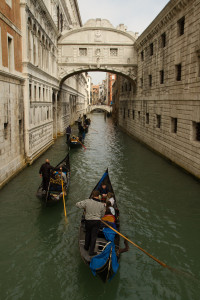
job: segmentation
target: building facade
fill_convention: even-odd
[[[117,88],[119,91],[118,99],[119,121],[120,126],[127,132],[173,162],[180,166],[195,176],[200,178],[200,20],[200,2],[197,0],[171,0],[150,25],[141,35],[137,40],[135,44],[138,55],[138,63],[137,82],[130,82],[124,78],[120,78]]]
[[[0,166],[1,164],[0,173],[0,186],[8,177],[12,177],[13,174],[22,169],[25,164],[24,147],[23,136],[24,138],[24,118],[23,95],[23,88],[24,80],[22,74],[22,51],[21,42],[22,38],[20,12],[20,1],[2,0],[0,3]]]
[[[81,88],[85,83],[85,77],[82,75],[72,77],[66,81],[60,86],[57,71],[57,40],[64,30],[70,29],[70,26],[80,27],[82,25],[76,1],[54,0],[55,1],[39,0],[25,0],[21,2],[23,53],[22,59],[23,61],[23,72],[25,79],[24,97],[25,121],[25,142],[26,160],[30,163],[54,142],[54,138],[63,133],[67,125],[73,122],[77,116],[85,107],[85,88]]]
[[[80,114],[83,115],[87,107],[87,82],[85,74],[74,75],[61,83],[58,77],[58,67],[57,63],[58,53],[57,41],[64,31],[72,28],[78,28],[82,26],[77,0],[2,0],[0,3],[0,88],[2,92],[0,96],[1,115],[0,120],[1,123],[0,136],[2,142],[0,148],[1,156],[0,187],[3,185],[24,166],[28,163],[30,164],[49,147],[53,144],[55,138],[65,132],[65,128],[76,120]]]

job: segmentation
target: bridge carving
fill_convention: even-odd
[[[124,25],[119,25],[116,29],[108,20],[96,19],[90,19],[82,28],[74,28],[63,33],[58,42],[58,75],[61,83],[66,79],[72,75],[84,72],[95,71],[111,72],[112,73],[120,74],[132,80],[135,80],[137,75],[137,52],[134,45],[138,35],[132,32],[127,32]]]

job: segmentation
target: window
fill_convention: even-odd
[[[29,84],[29,99],[32,100],[32,84]]]
[[[141,61],[144,61],[144,51],[141,51]]]
[[[178,36],[180,36],[184,34],[185,24],[185,17],[182,17],[182,18],[178,20],[177,24],[178,28]]]
[[[200,122],[193,122],[193,139],[196,141],[200,141]]]
[[[143,87],[143,78],[140,78],[140,85],[142,89]]]
[[[129,91],[133,90],[132,89],[132,86],[130,81],[129,86]]]
[[[171,118],[171,132],[173,133],[177,133],[177,118]]]
[[[149,113],[146,113],[146,124],[149,124]]]
[[[161,36],[161,46],[163,49],[166,45],[166,33],[163,33]]]
[[[130,109],[128,109],[128,119],[130,116]]]
[[[138,111],[138,120],[140,120],[140,111]]]
[[[181,81],[181,73],[182,69],[181,64],[179,64],[175,66],[176,70],[176,79],[177,81]]]
[[[37,99],[37,89],[35,84],[34,86],[34,96],[35,102]]]
[[[132,115],[134,121],[135,118],[135,110],[132,110]]]
[[[157,113],[156,118],[156,123],[157,121],[156,126],[157,128],[161,128],[161,115],[158,115]]]
[[[150,47],[150,56],[153,56],[153,49],[154,51],[153,47],[153,43],[151,43],[149,47]]]
[[[124,113],[123,117],[125,120],[125,107],[124,109]]]
[[[110,56],[118,56],[118,49],[116,48],[110,48]]]
[[[164,70],[161,70],[160,73],[160,84],[163,84],[164,82]]]
[[[8,137],[8,123],[4,123],[4,139],[7,139]]]
[[[152,84],[152,75],[149,75],[149,85],[151,88]]]
[[[87,48],[79,48],[79,56],[87,56]]]
[[[8,67],[9,71],[13,71],[14,67],[14,55],[13,42],[13,38],[10,36],[7,37],[8,54]]]
[[[23,133],[22,132],[22,120],[20,118],[19,123],[19,134]]]
[[[199,53],[198,60],[198,77],[200,77],[200,55]]]

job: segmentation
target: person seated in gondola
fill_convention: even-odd
[[[107,225],[109,225],[116,229],[116,226],[115,221],[116,221],[115,217],[111,212],[110,207],[107,207],[106,210],[104,217],[102,217],[102,220],[107,223],[109,224]],[[106,226],[101,226],[104,227]]]
[[[112,215],[115,216],[115,210],[113,206],[112,206],[110,201],[106,201],[106,208],[109,208]]]
[[[108,192],[106,201],[110,201],[112,207],[113,207],[115,202],[114,195],[113,193],[109,192]]]
[[[110,207],[106,207],[106,209],[104,217],[102,219],[103,221],[107,221],[111,223],[115,223],[116,219],[115,221],[115,217],[111,212]]]
[[[109,190],[106,185],[105,183],[102,183],[98,190],[99,190],[100,194],[102,198],[101,200],[105,202],[107,197],[107,195],[109,191]]]
[[[62,170],[62,168],[60,168],[60,171],[59,169],[58,173],[61,178],[62,175],[62,179],[65,185],[67,183],[67,179],[66,175]]]

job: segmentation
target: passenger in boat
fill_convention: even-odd
[[[99,189],[98,189],[102,198],[102,201],[106,201],[107,193],[108,195],[109,190],[106,185],[105,183],[102,183]]]
[[[111,214],[115,216],[115,210],[112,206],[110,201],[106,201],[106,208],[109,208],[111,213]]]
[[[101,223],[100,219],[104,216],[105,212],[105,208],[104,205],[99,199],[99,191],[95,190],[92,194],[92,198],[81,201],[77,203],[76,204],[77,207],[85,210],[85,227],[86,231],[85,238],[85,244],[84,248],[87,252],[89,249],[89,255],[92,256],[97,255],[96,251],[95,253],[94,251],[97,237]]]
[[[62,168],[60,168],[59,172],[58,172],[61,177],[62,174],[62,179],[65,184],[67,183],[67,178],[65,173],[63,171],[62,173]]]
[[[110,202],[113,208],[115,200],[114,198],[114,194],[110,192],[108,192],[106,201],[110,201]]]
[[[50,163],[49,159],[46,159],[45,163],[41,165],[39,172],[41,178],[42,176],[43,180],[42,184],[43,190],[48,191],[48,188],[50,180],[50,176],[51,172],[54,168],[50,165]]]
[[[110,223],[115,223],[115,217],[111,212],[110,207],[106,207],[106,209],[104,217],[101,218],[103,219],[101,220],[106,221]]]
[[[68,142],[72,131],[71,128],[70,124],[66,129],[66,133],[67,141]]]

